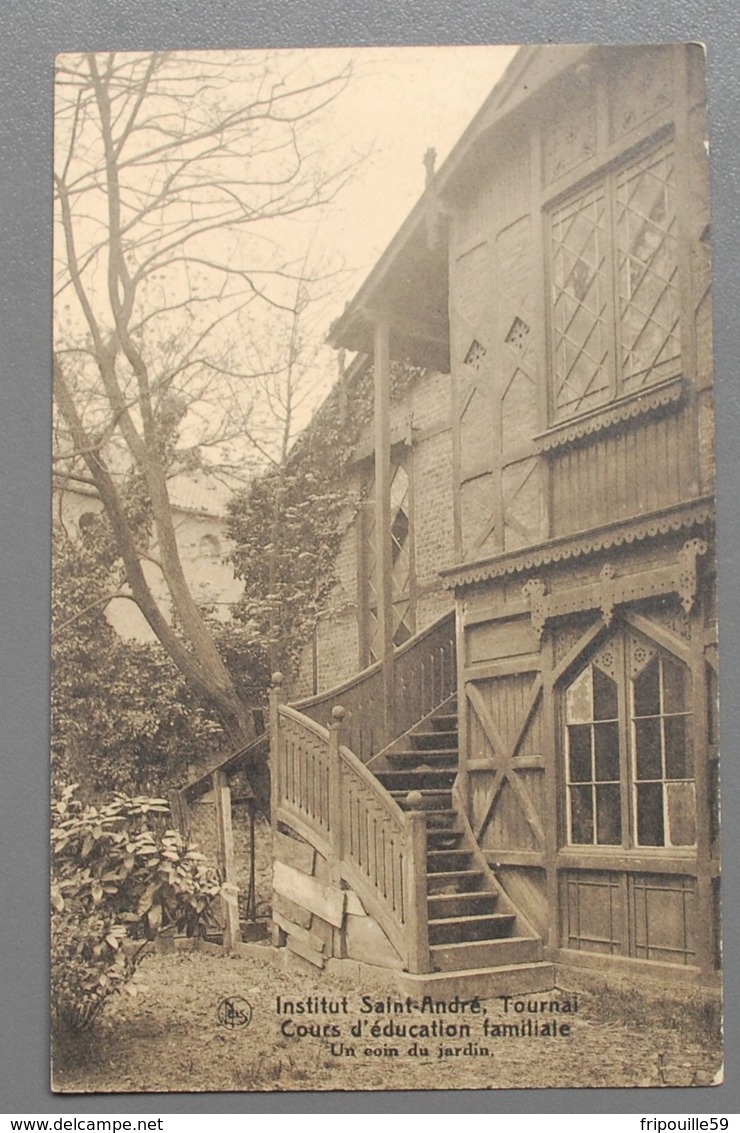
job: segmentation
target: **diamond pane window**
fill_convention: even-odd
[[[621,376],[627,391],[675,374],[680,367],[680,359],[676,217],[673,183],[673,154],[667,147],[635,163],[618,176],[616,194],[616,215],[621,355]]]
[[[414,632],[412,561],[412,543],[410,513],[410,484],[408,472],[401,464],[394,466],[390,489],[391,525],[388,535],[391,542],[391,590],[393,621],[393,644],[400,647]],[[376,573],[377,567],[377,544],[378,536],[374,503],[369,499],[364,506],[363,529],[363,581],[362,610],[365,645],[363,663],[373,663],[379,656],[378,598]]]
[[[667,143],[610,172],[553,209],[549,216],[550,296],[552,388],[550,413],[556,422],[594,410],[612,400],[677,375],[681,368],[678,277],[678,252],[673,150]]]
[[[555,373],[554,403],[557,417],[573,415],[599,404],[608,397],[608,373],[606,365],[610,340],[607,294],[608,278],[606,211],[603,186],[579,196],[552,215],[552,310],[554,337]]]

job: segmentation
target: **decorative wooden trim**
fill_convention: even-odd
[[[707,525],[714,520],[714,497],[704,496],[690,504],[682,503],[654,512],[649,515],[599,527],[575,535],[564,536],[539,544],[524,552],[517,552],[500,555],[473,564],[448,568],[440,572],[447,588],[460,588],[493,579],[528,573],[538,568],[596,554],[604,550],[658,538],[671,533]]]
[[[697,559],[707,553],[708,545],[704,540],[695,538],[686,542],[679,552],[675,564],[633,574],[617,576],[612,564],[604,564],[597,583],[548,594],[545,584],[540,579],[530,579],[522,589],[530,599],[533,630],[540,639],[547,621],[556,617],[591,609],[600,609],[604,624],[608,627],[613,619],[615,607],[632,601],[672,593],[677,594],[686,613],[690,613],[696,599],[698,587]]]
[[[553,665],[549,675],[553,686],[558,682],[566,671],[571,667],[584,651],[602,632],[604,628],[602,622],[598,622],[588,628],[559,662]]]
[[[686,401],[686,386],[681,376],[677,376],[650,390],[633,394],[572,420],[557,425],[534,437],[538,452],[547,455],[582,442],[587,443],[593,438],[619,427],[624,423],[639,417],[656,416],[677,408]]]
[[[623,620],[639,632],[651,639],[668,652],[674,654],[687,666],[691,666],[692,656],[691,647],[677,635],[659,623],[651,620],[643,615],[633,611],[624,612]]]
[[[553,181],[542,191],[541,204],[543,209],[551,209],[565,200],[582,184],[608,174],[638,156],[641,151],[648,151],[662,142],[672,137],[674,130],[673,109],[669,107],[637,126],[629,135],[616,138],[603,147],[599,145],[597,152],[593,157]]]

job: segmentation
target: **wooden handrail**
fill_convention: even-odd
[[[389,814],[403,827],[406,823],[408,812],[404,812],[395,800],[380,783],[373,773],[346,747],[342,745],[339,749],[340,761],[347,766],[349,770],[359,778],[376,797],[379,804],[386,808]]]
[[[357,686],[362,684],[373,675],[382,671],[382,661],[377,661],[346,680],[327,691],[297,700],[292,703],[292,707],[304,711],[318,706],[333,705],[342,702],[344,694],[351,691]]]
[[[390,707],[384,703],[383,662],[377,662],[326,692],[297,701],[292,706],[321,724],[328,723],[333,705],[341,704],[346,712],[344,731],[349,748],[363,763],[367,763],[382,750],[455,692],[456,685],[455,633],[454,614],[451,610],[411,638],[394,652],[394,679]]]
[[[286,822],[327,857],[335,882],[347,882],[357,893],[369,914],[377,920],[411,972],[428,971],[429,959],[426,919],[426,822],[424,814],[405,812],[348,746],[339,744],[339,734],[345,714],[341,707],[334,706],[329,729],[292,707],[280,704],[278,695],[274,697],[271,763],[273,794],[273,822]]]

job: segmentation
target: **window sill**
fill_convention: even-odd
[[[659,414],[677,407],[685,400],[686,387],[680,375],[647,390],[625,397],[575,419],[563,422],[534,437],[538,452],[548,454],[580,442],[587,441],[593,436],[615,428],[627,421],[639,417]]]

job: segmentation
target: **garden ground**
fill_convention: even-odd
[[[461,1040],[432,1038],[416,1042],[416,1053],[410,1053],[412,1038],[367,1037],[372,1023],[431,1023],[429,1016],[361,1016],[362,993],[371,992],[373,1001],[384,999],[386,994],[359,988],[297,962],[291,970],[261,958],[228,958],[207,950],[189,952],[153,953],[140,966],[136,996],[120,995],[106,1007],[92,1032],[58,1045],[54,1060],[54,1090],[65,1093],[204,1091],[356,1090],[549,1087],[670,1086],[711,1085],[719,1076],[721,1045],[706,1013],[670,1008],[660,992],[631,1003],[620,995],[579,989],[577,1015],[516,1016],[517,1020],[569,1023],[571,1032],[563,1037],[483,1037],[483,1015],[471,1019],[471,1039]],[[293,1031],[297,1022],[338,1026],[341,1037],[283,1034],[276,1004],[278,995],[283,1001],[314,996],[348,1000],[348,1014],[294,1016],[287,1029]],[[219,1020],[219,1005],[235,995],[247,1000],[253,1012],[248,1026],[225,1026]],[[482,1003],[490,1026],[513,1020],[504,1014],[502,1000],[492,999]],[[440,1047],[465,1049],[468,1043],[489,1053],[439,1054]],[[361,1039],[353,1038],[349,1028],[359,1020],[364,1029]],[[546,998],[573,999],[564,989]],[[446,1024],[462,1022],[460,1016],[447,1015]],[[399,1054],[376,1053],[393,1046]]]

